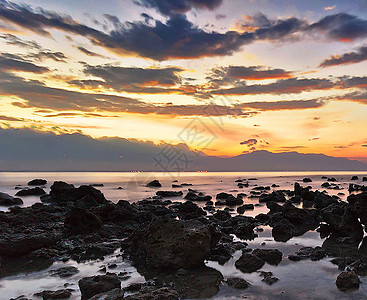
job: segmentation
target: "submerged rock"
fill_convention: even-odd
[[[169,197],[179,197],[183,195],[182,191],[158,191],[157,190],[156,195],[164,198]]]
[[[78,273],[79,273],[79,271],[76,267],[70,266],[66,267],[62,267],[58,269],[50,270],[49,273],[51,273],[51,276],[57,276],[61,278],[66,278],[74,275]]]
[[[44,300],[49,299],[65,299],[70,298],[73,290],[69,289],[61,289],[56,291],[46,290],[45,291],[38,293],[36,293],[35,296],[42,297]]]

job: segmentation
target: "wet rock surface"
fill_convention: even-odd
[[[229,262],[244,274],[258,271],[264,284],[278,286],[283,280],[273,269],[275,276],[265,268],[287,264],[304,264],[298,260],[310,260],[315,261],[328,259],[343,272],[335,282],[340,291],[357,289],[360,284],[358,276],[367,276],[367,239],[363,237],[367,220],[367,194],[359,186],[353,185],[353,191],[344,202],[337,197],[296,183],[293,190],[278,190],[269,183],[257,186],[250,182],[248,195],[257,195],[253,200],[237,190],[217,193],[215,202],[210,195],[189,188],[188,192],[150,189],[156,196],[133,203],[123,200],[113,203],[107,200],[101,191],[89,185],[76,186],[57,180],[51,186],[49,195],[43,195],[41,201],[48,204],[38,203],[26,208],[14,206],[6,212],[0,212],[0,277],[49,268],[53,262],[72,260],[79,262],[101,259],[121,248],[120,256],[132,263],[147,281],[131,292],[121,288],[121,282],[130,277],[128,273],[115,274],[117,265],[105,262],[103,274],[80,279],[79,284],[83,299],[161,299],[210,298],[217,294],[224,278],[218,270],[206,266],[208,260],[225,266]],[[324,239],[322,245],[315,247],[294,247],[290,253],[267,246],[267,241],[260,245],[249,246],[243,241],[252,242],[267,225],[273,239],[282,243],[316,229]],[[80,271],[73,266],[49,269],[49,276],[61,278],[75,278]],[[71,298],[74,292],[66,287],[62,290],[56,289],[39,292],[39,297],[54,299],[60,295]],[[226,280],[227,285],[236,289],[252,289],[247,280],[231,277]],[[263,212],[254,217],[247,215],[260,205],[251,201],[259,201]],[[15,198],[9,195],[0,193],[0,200],[12,202]],[[41,182],[32,183],[36,188],[23,189],[29,191],[37,189]],[[158,187],[158,181],[153,181],[152,187]],[[335,181],[329,180],[329,189]],[[283,258],[283,252],[289,260]]]

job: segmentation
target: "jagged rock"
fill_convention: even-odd
[[[242,255],[235,263],[236,268],[240,270],[245,273],[251,273],[261,268],[265,263],[263,260],[256,256],[257,255],[247,253],[243,253]]]
[[[289,255],[288,257],[290,260],[297,261],[310,258],[313,261],[319,260],[325,257],[326,255],[326,250],[321,247],[318,246],[314,248],[310,247],[304,247],[298,250],[295,254],[296,255]]]
[[[211,196],[207,195],[197,195],[195,192],[189,191],[184,198],[188,200],[202,202],[206,202],[211,200],[212,198]]]
[[[263,281],[269,285],[271,285],[278,281],[279,279],[276,277],[274,277],[272,272],[267,272],[261,271],[259,275],[263,277],[262,281]]]
[[[103,292],[107,292],[117,288],[117,289],[121,289],[121,283],[116,274],[108,273],[104,275],[99,275],[91,277],[85,277],[79,280],[78,283],[82,295],[82,299],[88,299],[94,296]]]
[[[340,274],[339,275],[336,280],[336,284],[339,289],[343,291],[346,291],[352,289],[358,289],[359,287],[360,281],[357,274],[353,271],[348,271],[350,272],[343,272]]]
[[[202,209],[196,204],[190,201],[185,201],[187,202],[173,204],[173,205],[169,207],[175,209],[175,210],[180,218],[181,219],[185,220],[196,219],[202,216],[206,216],[206,212]]]
[[[276,202],[285,202],[286,200],[285,196],[284,195],[281,191],[274,191],[270,194],[262,194],[259,199],[259,202],[267,202],[271,201]]]
[[[161,183],[157,180],[154,180],[146,184],[147,187],[162,187]]]
[[[129,239],[130,241],[127,251],[131,256],[131,258],[135,263],[146,265],[150,268],[157,269],[169,269],[171,270],[183,268],[194,268],[204,265],[204,260],[208,258],[210,254],[210,248],[219,241],[214,239],[214,229],[196,220],[183,221],[165,218],[161,218],[153,221],[147,230],[135,234]]]

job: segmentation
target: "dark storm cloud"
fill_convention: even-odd
[[[0,39],[1,37],[4,41],[5,39],[6,44],[11,45],[19,46],[20,47],[34,50],[35,49],[42,49],[42,46],[37,43],[38,42],[32,41],[26,41],[21,39],[14,35],[10,34],[3,34],[5,35],[0,35]]]
[[[367,20],[360,19],[359,17],[345,13],[338,13],[340,14],[330,15],[325,17],[319,21],[312,24],[308,27],[308,31],[315,31],[319,33],[324,33],[330,38],[334,40],[345,41],[352,41],[358,38],[362,38],[367,36]]]
[[[0,53],[0,70],[5,71],[18,71],[36,73],[44,73],[49,71],[49,69],[45,67],[36,65],[33,63],[29,61],[27,61],[18,56],[10,54]]]
[[[356,51],[345,53],[339,56],[332,56],[328,59],[324,60],[320,65],[320,67],[338,66],[339,65],[350,64],[362,62],[367,60],[367,46],[362,46],[364,47],[361,47]]]
[[[276,101],[260,101],[244,103],[237,104],[236,106],[242,109],[253,109],[263,111],[268,111],[291,110],[299,110],[313,108],[319,108],[325,105],[327,102],[324,100],[310,99],[312,100],[298,100]]]
[[[171,93],[192,94],[196,92],[194,86],[186,85],[181,85],[182,80],[178,73],[183,71],[183,69],[172,67],[157,69],[151,68],[123,67],[108,65],[100,65],[96,66],[86,65],[84,71],[85,75],[96,77],[100,79],[89,79],[73,80],[68,82],[69,84],[76,85],[82,88],[98,88],[103,87],[108,89],[112,89],[116,91],[121,91],[135,93],[153,94],[164,93],[168,94]]]
[[[300,93],[305,91],[316,90],[325,90],[333,88],[334,84],[331,80],[327,79],[318,79],[314,78],[310,79],[305,79],[292,78],[288,79],[278,80],[276,82],[264,85],[254,84],[256,85],[246,85],[245,83],[241,83],[241,85],[232,88],[215,90],[211,92],[212,94],[235,95],[264,94],[277,94],[296,93]]]
[[[75,47],[83,53],[89,56],[96,57],[104,57],[104,56],[99,54],[86,49],[87,48],[85,48],[81,46],[79,46]]]
[[[218,7],[222,4],[223,0],[134,0],[134,3],[149,8],[154,8],[162,14],[167,15],[181,14],[189,11],[194,8],[199,9],[205,9],[212,10]]]
[[[289,71],[282,69],[276,69],[266,68],[263,66],[251,66],[247,67],[243,66],[230,66],[226,67],[213,68],[211,72],[207,78],[214,87],[218,88],[222,85],[230,84],[242,79],[249,80],[279,79],[289,78],[294,77],[293,73]]]

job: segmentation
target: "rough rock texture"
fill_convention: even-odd
[[[119,288],[117,288],[109,291],[100,293],[88,299],[89,300],[122,300],[124,296],[124,292]]]
[[[205,259],[209,257],[210,249],[214,242],[213,235],[213,228],[196,220],[182,221],[165,218],[161,218],[152,222],[145,232],[137,233],[131,237],[131,245],[128,251],[132,257],[133,261],[139,264],[146,264],[148,268],[165,269],[195,268],[203,265]]]
[[[282,256],[283,256],[282,252],[277,249],[256,249],[251,253],[255,255],[266,262],[272,265],[278,265],[282,260]]]
[[[178,300],[179,296],[177,292],[171,288],[167,287],[158,288],[152,287],[145,287],[140,291],[136,294],[127,296],[123,299],[130,300]]]
[[[0,206],[5,206],[22,205],[23,203],[23,202],[20,198],[16,198],[12,196],[5,193],[0,192]]]
[[[265,263],[262,259],[253,254],[243,253],[242,255],[235,263],[236,268],[240,270],[245,273],[251,273],[261,268]]]
[[[64,233],[72,235],[80,234],[84,235],[99,230],[103,224],[101,220],[97,216],[90,212],[83,209],[74,207],[68,215],[66,216],[64,224]]]
[[[248,288],[249,284],[247,281],[241,278],[239,278],[231,277],[226,280],[227,284],[232,287],[238,289],[244,289]]]
[[[339,289],[343,291],[346,291],[352,289],[358,289],[359,287],[360,281],[357,274],[353,271],[348,271],[350,272],[343,272],[338,276],[336,280],[336,284]]]
[[[108,273],[105,275],[99,275],[91,277],[86,277],[79,280],[78,284],[82,295],[82,299],[88,299],[100,293],[109,291],[117,288],[120,289],[121,287],[121,283],[116,274]]]
[[[54,291],[48,290],[46,290],[39,293],[36,293],[35,295],[43,298],[44,300],[49,299],[66,299],[71,297],[72,291],[71,289],[62,289]]]

